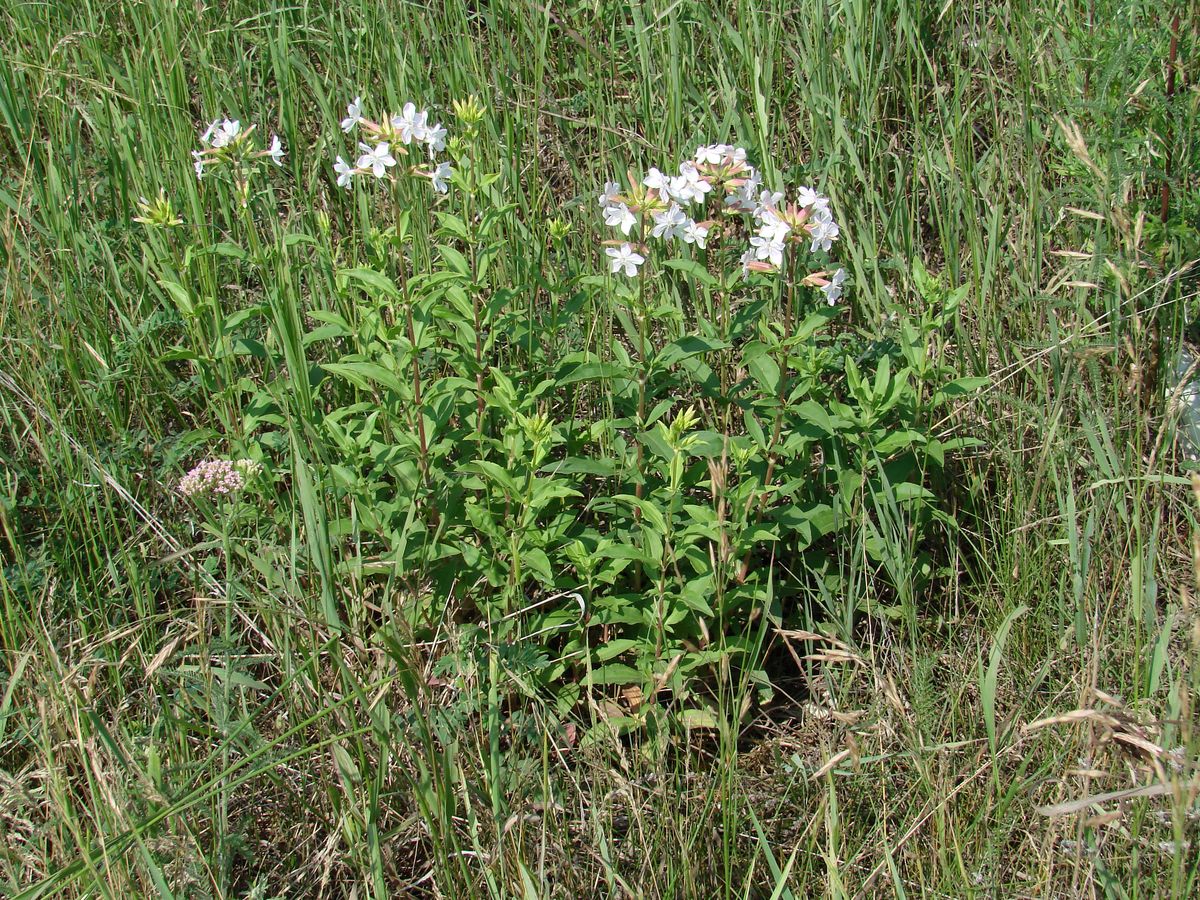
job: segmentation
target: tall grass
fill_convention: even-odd
[[[1170,367],[1195,311],[1199,151],[1195,16],[1178,26],[1175,95],[1167,96],[1171,10],[1136,0],[978,5],[883,2],[418,2],[36,3],[0,1],[0,174],[2,466],[0,624],[0,882],[12,896],[907,896],[1193,896],[1198,890],[1197,688],[1200,617],[1192,539],[1197,505],[1174,436]],[[854,596],[814,598],[840,626],[835,644],[776,634],[769,657],[782,673],[775,701],[748,714],[757,686],[730,686],[717,721],[658,742],[575,744],[550,699],[522,691],[518,666],[492,652],[467,673],[473,696],[450,698],[432,666],[452,646],[407,644],[370,633],[368,604],[393,603],[404,586],[377,594],[330,549],[362,527],[326,510],[309,473],[326,465],[304,433],[307,377],[282,402],[295,450],[292,543],[266,542],[251,524],[225,552],[180,514],[171,486],[205,434],[239,434],[247,411],[233,393],[214,395],[169,358],[185,328],[130,217],[137,198],[165,186],[202,244],[251,241],[242,218],[211,222],[190,167],[197,126],[221,112],[269,121],[292,150],[275,199],[290,232],[338,231],[347,257],[388,212],[341,196],[311,159],[333,159],[341,107],[358,92],[393,107],[414,95],[436,104],[476,93],[489,108],[479,167],[500,173],[516,212],[502,240],[535,244],[552,216],[575,228],[544,271],[599,269],[593,194],[611,172],[660,162],[701,141],[738,139],[787,178],[827,186],[844,227],[856,326],[873,332],[892,305],[913,300],[912,259],[968,292],[943,358],[991,383],[960,415],[984,444],[958,471],[958,540],[926,588],[904,598],[904,623],[874,614],[876,573],[863,564]],[[299,334],[310,312],[336,309],[335,259],[320,259],[300,276],[282,258],[269,316],[293,376],[308,364]],[[555,349],[567,354],[612,326],[612,311],[572,309],[568,297]],[[871,512],[903,573],[914,558],[901,511],[885,502]],[[262,284],[225,284],[216,259],[197,268],[212,292],[259,294]],[[531,280],[503,255],[492,265],[515,285]],[[1127,788],[1141,794],[1052,808]],[[1157,220],[1162,182],[1169,187],[1169,222]]]

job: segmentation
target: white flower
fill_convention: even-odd
[[[736,163],[744,163],[747,157],[747,152],[745,148],[726,145],[724,147],[726,154]]]
[[[450,162],[441,162],[434,171],[431,176],[432,185],[435,191],[439,193],[448,193],[448,182],[454,173]]]
[[[422,110],[415,117],[413,129],[413,139],[418,142],[422,142],[426,140],[429,128],[427,123],[428,117],[428,111]]]
[[[831,306],[835,305],[838,299],[842,296],[843,292],[842,286],[845,281],[847,276],[844,268],[839,268],[833,275],[828,284],[821,287],[821,291],[825,294],[826,302]]]
[[[718,165],[724,160],[725,156],[726,145],[718,144],[697,147],[694,159],[697,163],[704,164]]]
[[[712,185],[704,179],[694,164],[690,162],[684,162],[680,167],[680,175],[672,180],[670,187],[672,195],[681,203],[689,204],[695,200],[703,201],[705,194],[712,190]]]
[[[619,182],[606,182],[603,191],[598,197],[598,202],[601,207],[606,207],[612,204],[615,198],[619,194],[620,188]]]
[[[695,243],[702,249],[706,249],[706,242],[709,231],[708,227],[694,221],[689,221],[682,235],[684,241],[689,244]]]
[[[779,203],[783,201],[784,197],[783,192],[772,192],[768,190],[763,190],[760,195],[758,203],[754,210],[753,214],[756,219],[761,219],[766,215],[768,211],[774,211],[777,207]]]
[[[445,150],[446,144],[447,131],[440,122],[427,130],[424,139],[431,152],[440,152]]]
[[[636,218],[624,203],[610,203],[604,210],[605,224],[614,227],[618,227],[624,235],[629,235],[631,228],[636,222]]]
[[[333,170],[337,173],[337,183],[339,187],[344,187],[349,188],[355,173],[354,169],[341,157],[337,155]]]
[[[200,180],[203,178],[203,174],[204,160],[202,154],[198,151],[191,151],[194,161],[193,165],[197,179]]]
[[[273,134],[272,137],[272,142],[267,154],[276,165],[281,167],[284,152],[280,138]]]
[[[782,243],[790,232],[791,228],[778,214],[774,208],[765,208],[761,216],[761,226],[758,234],[769,241]]]
[[[652,229],[652,237],[668,239],[682,234],[689,221],[688,217],[677,204],[673,203],[667,209],[653,214],[655,224]]]
[[[750,244],[754,251],[755,259],[766,261],[777,267],[781,267],[785,246],[783,242],[760,236],[750,237]]]
[[[205,131],[201,134],[200,139],[201,143],[205,145],[210,144],[211,140],[221,123],[221,120],[213,120],[207,127]]]
[[[750,265],[755,259],[754,251],[751,249],[746,250],[740,258],[742,269],[742,274],[743,278],[748,278],[751,272]]]
[[[382,178],[386,173],[386,169],[396,165],[396,159],[390,154],[388,142],[382,142],[373,148],[368,144],[360,142],[358,147],[362,152],[355,166],[360,169],[371,169],[375,178]]]
[[[802,207],[807,207],[815,211],[826,209],[829,203],[829,198],[825,197],[811,188],[803,185],[799,190],[798,195],[798,204]]]
[[[813,227],[810,233],[812,240],[809,252],[815,252],[819,249],[826,252],[830,249],[832,241],[837,239],[839,232],[839,228],[837,224],[831,221],[819,221]]]
[[[622,244],[620,248],[606,248],[605,252],[611,259],[611,271],[614,275],[624,269],[624,274],[628,277],[636,277],[639,267],[644,261],[644,257],[633,250],[632,245],[627,242]]]
[[[210,143],[213,148],[223,148],[233,141],[240,132],[240,121],[225,119],[219,122],[212,122],[200,140],[206,143]]]
[[[406,144],[410,144],[414,140],[419,142],[424,140],[427,132],[427,111],[422,111],[418,113],[414,103],[408,101],[402,109],[402,115],[393,117],[391,121],[392,126],[398,131],[401,141]]]
[[[344,133],[349,133],[362,119],[362,96],[356,96],[354,100],[347,108],[347,117],[341,121],[340,126]]]
[[[738,206],[744,211],[755,211],[758,207],[757,199],[758,189],[761,185],[761,175],[751,166],[747,175],[740,188],[726,198],[726,206]]]
[[[651,167],[643,180],[642,184],[650,189],[656,190],[661,197],[668,197],[670,194],[670,189],[671,179],[655,167]]]
[[[833,219],[832,215],[827,206],[819,206],[813,209],[811,216],[811,220],[816,223],[831,223]]]

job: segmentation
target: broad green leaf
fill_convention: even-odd
[[[392,280],[384,274],[368,268],[351,268],[339,270],[337,274],[338,282],[343,285],[347,282],[354,282],[368,293],[377,298],[385,297],[394,298],[401,298],[401,293]]]

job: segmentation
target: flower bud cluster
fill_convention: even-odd
[[[163,228],[179,226],[183,221],[181,217],[177,215],[170,200],[167,196],[165,190],[160,188],[159,194],[152,200],[141,196],[137,204],[139,215],[133,217],[132,221],[151,227]]]
[[[336,157],[334,168],[339,186],[349,188],[356,176],[369,174],[378,179],[389,177],[394,170],[430,179],[433,189],[446,194],[453,171],[451,164],[446,160],[428,168],[415,165],[395,169],[399,164],[397,156],[405,157],[424,144],[432,163],[433,155],[446,149],[447,131],[440,122],[430,126],[428,110],[418,110],[413,102],[405,103],[399,115],[385,116],[378,122],[363,116],[363,97],[356,97],[347,108],[347,116],[341,122],[342,131],[348,134],[356,128],[364,139],[358,142],[359,155],[353,167],[340,156]]]
[[[629,172],[630,187],[623,191],[619,182],[607,182],[598,199],[606,225],[615,228],[628,238],[637,227],[637,241],[621,240],[604,241],[611,271],[634,277],[645,260],[646,240],[655,239],[665,243],[677,239],[705,250],[720,213],[748,218],[749,247],[741,257],[743,274],[780,272],[790,246],[807,246],[807,253],[829,252],[840,231],[829,208],[830,200],[809,187],[800,188],[794,201],[785,203],[785,194],[763,189],[761,174],[747,162],[746,149],[725,143],[699,146],[693,158],[680,164],[677,174],[667,174],[652,166],[640,181]],[[820,288],[831,306],[841,297],[846,274],[842,268],[831,274],[823,270],[807,274],[800,283]],[[722,209],[710,212],[709,203],[723,196]]]
[[[226,496],[236,493],[245,487],[248,478],[261,471],[261,465],[249,459],[241,459],[234,461],[219,459],[212,459],[201,462],[188,472],[181,480],[178,487],[180,493],[186,497],[194,497],[200,495]]]

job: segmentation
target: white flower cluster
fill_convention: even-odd
[[[259,147],[253,137],[256,125],[243,129],[239,120],[221,118],[211,122],[199,137],[201,149],[192,151],[193,165],[197,179],[202,180],[207,168],[224,165],[231,165],[237,173],[239,182],[244,180],[248,163],[253,160],[268,158],[278,166],[282,166],[284,151],[279,135],[272,134],[270,146],[266,148]]]
[[[357,127],[366,139],[358,142],[359,155],[353,167],[338,155],[334,165],[338,186],[349,188],[355,176],[369,174],[378,179],[389,176],[389,171],[398,165],[396,155],[407,156],[412,148],[424,144],[431,159],[433,155],[446,149],[447,130],[440,123],[429,125],[427,110],[417,111],[415,104],[410,101],[404,105],[401,114],[383,118],[382,122],[378,123],[363,116],[363,98],[357,96],[347,108],[347,116],[341,122],[342,131],[348,134]],[[445,160],[428,169],[417,166],[408,167],[408,173],[429,179],[435,191],[446,194],[453,171],[451,164]]]
[[[743,273],[781,271],[788,244],[808,244],[809,253],[828,252],[839,236],[839,228],[830,211],[828,199],[809,187],[801,187],[794,202],[785,204],[785,194],[763,189],[760,173],[748,163],[746,149],[728,144],[698,146],[693,159],[682,163],[676,176],[652,167],[640,182],[630,173],[630,189],[623,193],[618,182],[607,182],[598,199],[606,225],[618,229],[628,238],[637,225],[637,241],[605,241],[611,272],[635,277],[648,251],[642,240],[657,239],[666,242],[676,238],[704,249],[717,220],[706,215],[709,198],[724,195],[723,210],[726,215],[747,216],[754,222],[748,248],[741,258]],[[835,273],[820,271],[806,275],[800,283],[820,288],[831,306],[841,297],[847,273],[839,268]],[[690,212],[698,204],[699,215]]]

